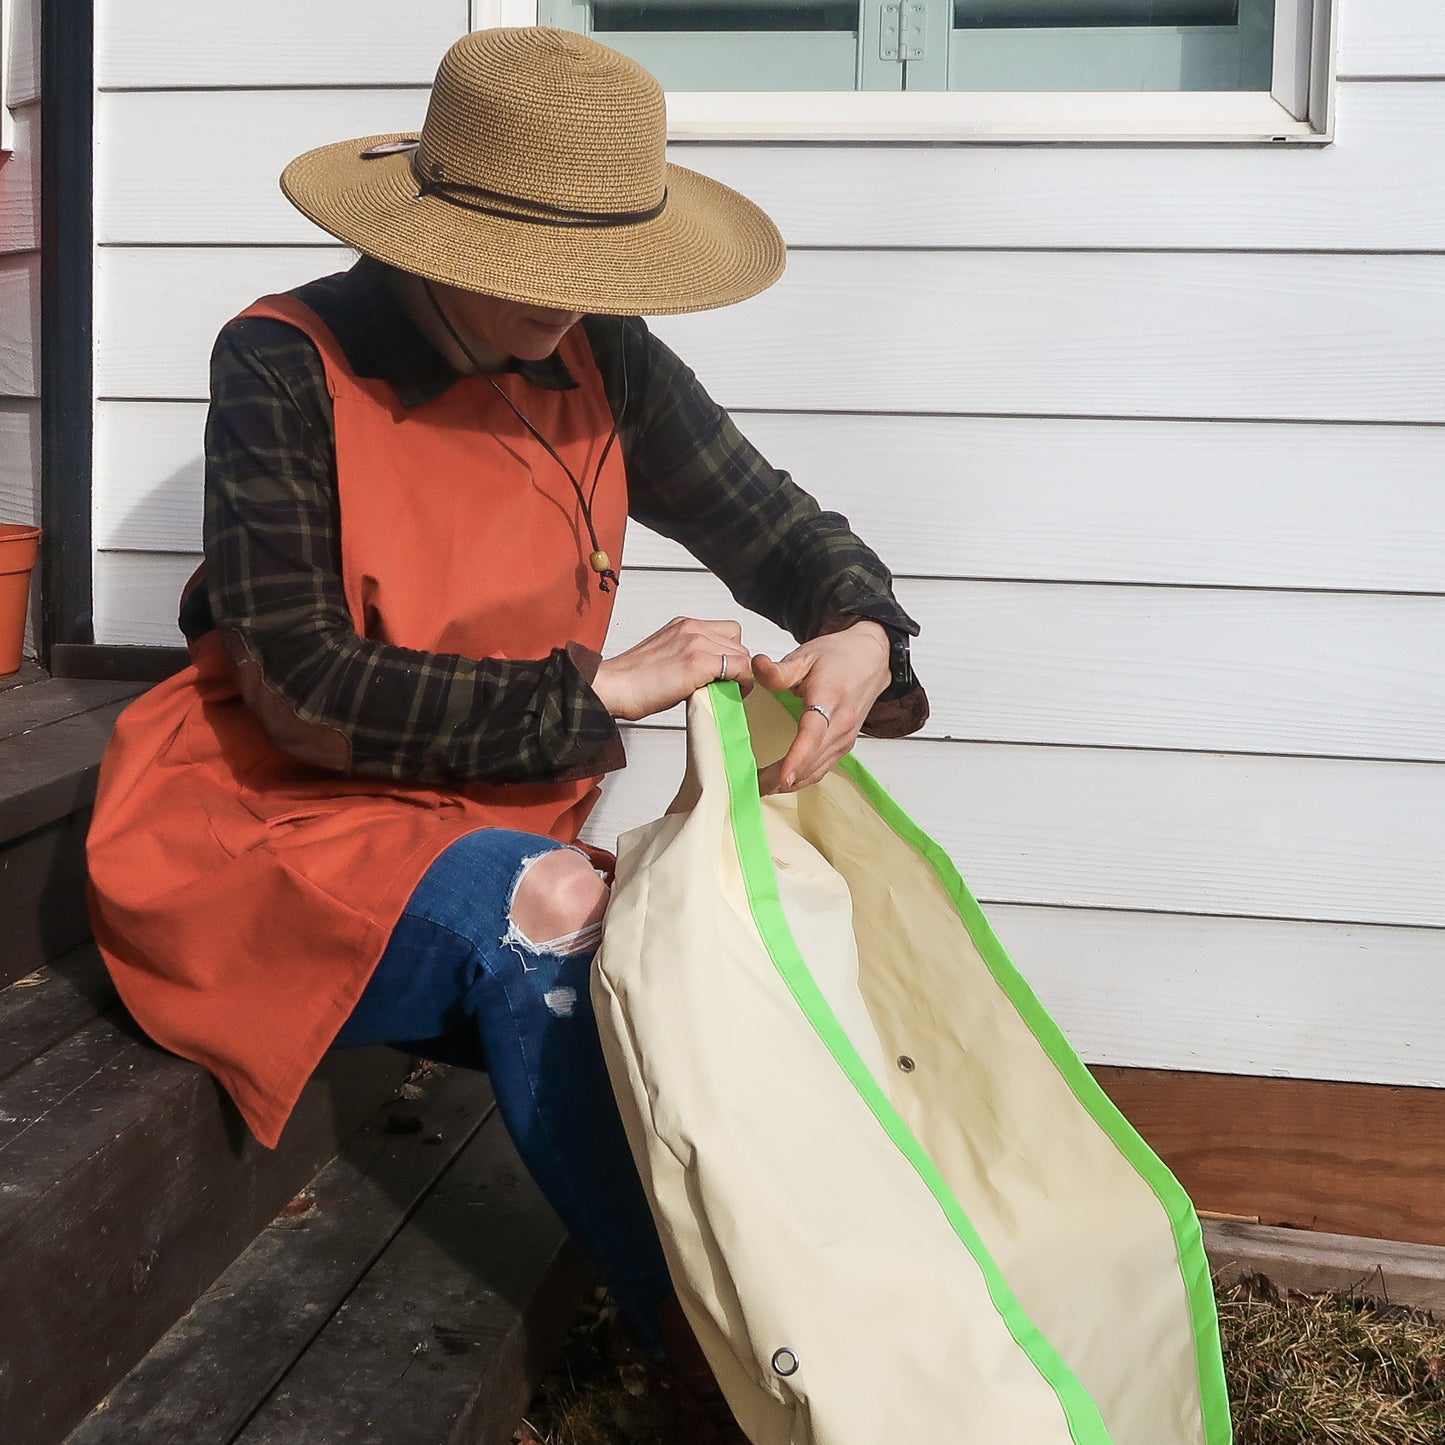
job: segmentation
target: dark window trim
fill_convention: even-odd
[[[41,468],[41,659],[46,665],[58,644],[87,644],[93,641],[91,492],[94,391],[92,357],[93,317],[93,0],[41,0],[41,345],[40,368]]]

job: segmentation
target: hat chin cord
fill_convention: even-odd
[[[590,490],[585,491],[581,482],[547,439],[481,365],[444,308],[430,281],[420,277],[427,296],[440,321],[461,353],[472,366],[476,374],[484,378],[532,436],[556,462],[574,488],[592,547],[588,562],[597,577],[600,591],[607,594],[620,580],[598,538],[592,514],[592,506],[604,467],[619,433],[619,421],[627,406],[628,382],[624,355],[620,355],[623,387],[622,403],[598,462]]]

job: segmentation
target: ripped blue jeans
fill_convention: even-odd
[[[428,1058],[489,1071],[498,1107],[519,1155],[577,1244],[590,1257],[645,1346],[661,1348],[655,1308],[671,1287],[655,1225],[627,1143],[603,1059],[590,999],[589,975],[601,927],[534,944],[511,921],[511,902],[529,864],[564,845],[546,837],[491,828],[465,836],[447,849],[425,875],[406,907],[372,979],[337,1039],[338,1047],[388,1043]]]

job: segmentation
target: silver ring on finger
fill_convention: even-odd
[[[717,680],[724,682],[729,680],[729,659],[726,653],[720,654],[721,664],[721,669]]]
[[[824,718],[825,726],[831,725],[831,716],[827,709],[818,704],[809,704],[802,710],[805,712],[813,711],[818,713]]]

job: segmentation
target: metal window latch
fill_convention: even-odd
[[[882,0],[879,51],[880,59],[897,62],[923,60],[926,56],[926,0]]]

